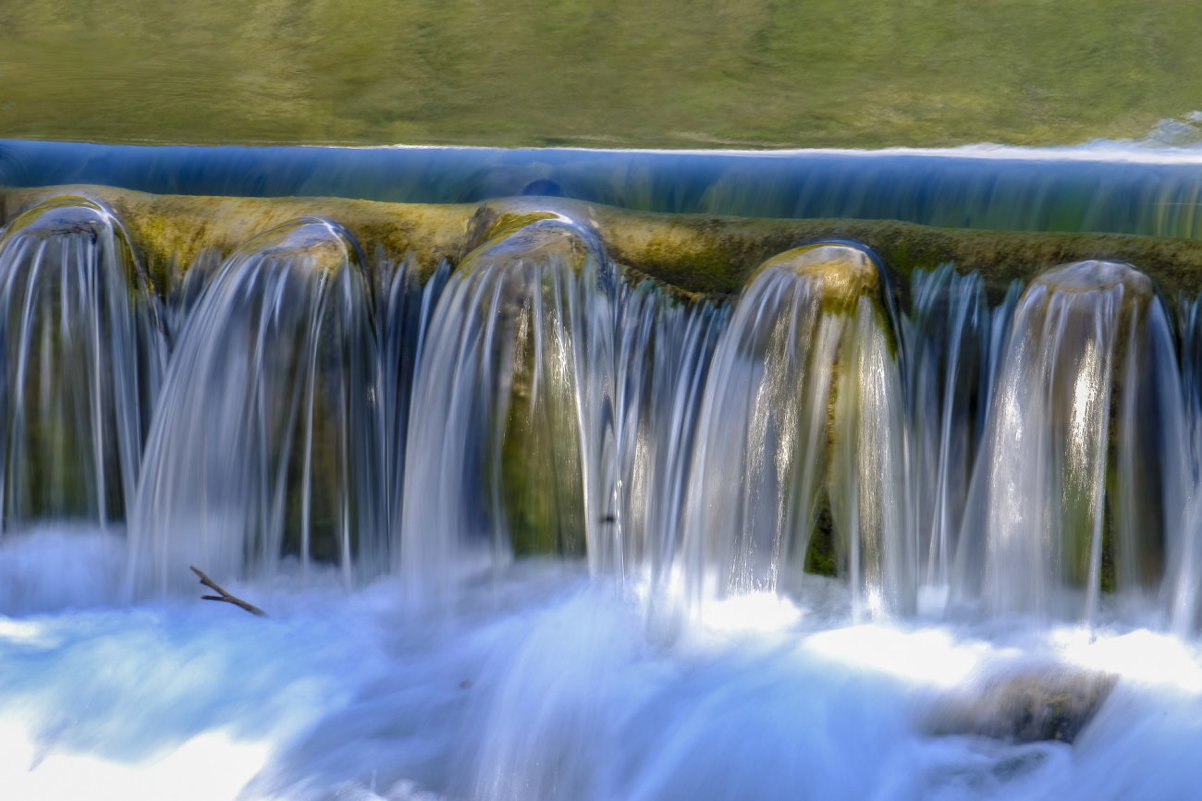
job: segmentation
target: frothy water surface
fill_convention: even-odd
[[[849,593],[832,581],[817,578],[804,603],[756,594],[711,603],[695,619],[649,611],[638,591],[586,576],[582,565],[521,561],[495,581],[466,589],[450,616],[429,621],[406,615],[403,587],[394,576],[348,594],[334,575],[301,586],[298,568],[263,582],[229,587],[273,615],[258,619],[228,605],[185,599],[117,609],[123,542],[109,534],[46,529],[6,541],[0,549],[0,575],[23,577],[22,615],[0,617],[0,780],[12,799],[93,797],[96,787],[123,799],[600,799],[785,798],[860,799],[1192,799],[1202,773],[1191,746],[1202,733],[1202,669],[1196,644],[1136,628],[1101,628],[1095,640],[1074,627],[1037,627],[1017,619],[982,625],[931,623],[851,625]],[[1075,743],[1014,744],[978,736],[929,734],[944,700],[990,675],[1049,665],[1102,669],[1120,675],[1117,687]]]

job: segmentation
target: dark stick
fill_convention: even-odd
[[[229,593],[210,579],[205,573],[195,566],[189,567],[200,579],[200,583],[218,593],[218,595],[203,595],[203,599],[230,603],[241,608],[254,615],[264,617],[268,616],[263,610]]]

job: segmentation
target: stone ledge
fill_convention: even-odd
[[[990,295],[998,298],[1013,279],[1027,279],[1054,265],[1091,258],[1128,261],[1150,276],[1164,295],[1202,292],[1202,241],[1113,234],[1017,232],[938,228],[889,220],[760,219],[639,212],[560,198],[521,197],[466,204],[406,204],[338,198],[299,197],[259,198],[156,195],[106,186],[74,185],[0,190],[0,220],[6,221],[39,202],[65,195],[83,196],[107,205],[121,218],[157,287],[169,287],[206,250],[226,254],[255,235],[301,217],[323,217],[341,224],[357,240],[372,265],[380,257],[396,260],[412,255],[427,274],[445,260],[455,265],[509,217],[516,221],[555,213],[595,229],[612,259],[633,271],[691,294],[724,295],[735,293],[762,262],[783,251],[822,240],[849,239],[868,245],[899,275],[953,261],[960,271],[981,271]]]

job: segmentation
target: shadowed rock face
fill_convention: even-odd
[[[985,678],[974,686],[939,699],[927,719],[927,730],[935,736],[958,735],[977,735],[1021,743],[1044,741],[1074,742],[1100,709],[1117,682],[1116,675],[1059,666],[1050,666],[1043,669],[1028,668]]]

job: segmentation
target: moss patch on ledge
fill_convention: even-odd
[[[157,287],[170,287],[206,251],[215,251],[224,256],[259,234],[300,218],[320,217],[342,225],[362,247],[368,265],[373,264],[378,253],[397,260],[413,253],[427,271],[433,271],[444,258],[455,263],[462,257],[470,210],[460,206],[408,205],[335,198],[257,198],[157,195],[111,187],[79,185],[0,191],[0,217],[4,222],[43,200],[63,195],[79,195],[109,206],[125,226],[133,245]]]
[[[1113,234],[1020,232],[938,228],[890,220],[822,219],[790,220],[733,218],[639,213],[594,206],[598,226],[612,259],[690,292],[724,294],[737,292],[760,263],[789,248],[824,240],[853,240],[873,249],[893,273],[907,277],[916,269],[930,269],[950,261],[962,272],[981,271],[990,297],[997,300],[1014,279],[1028,280],[1051,267],[1068,262],[1095,259],[1126,260],[1151,277],[1166,294],[1202,291],[1202,241]]]
[[[381,256],[394,260],[413,255],[425,272],[434,270],[443,259],[456,264],[498,226],[560,214],[595,230],[611,258],[630,269],[691,294],[720,295],[734,294],[765,259],[798,246],[829,239],[851,239],[873,248],[893,272],[906,277],[914,270],[953,261],[960,271],[981,271],[991,296],[999,296],[1014,278],[1026,279],[1061,263],[1096,258],[1128,261],[1150,276],[1166,294],[1202,292],[1202,241],[1105,234],[1007,232],[938,228],[887,220],[815,219],[754,219],[638,212],[559,198],[522,197],[459,205],[399,204],[337,198],[252,198],[157,195],[103,186],[64,186],[0,190],[0,218],[5,222],[38,202],[61,195],[82,195],[106,204],[120,217],[157,287],[169,287],[204,251],[226,254],[256,234],[300,217],[324,217],[344,226],[362,247],[370,266]]]

